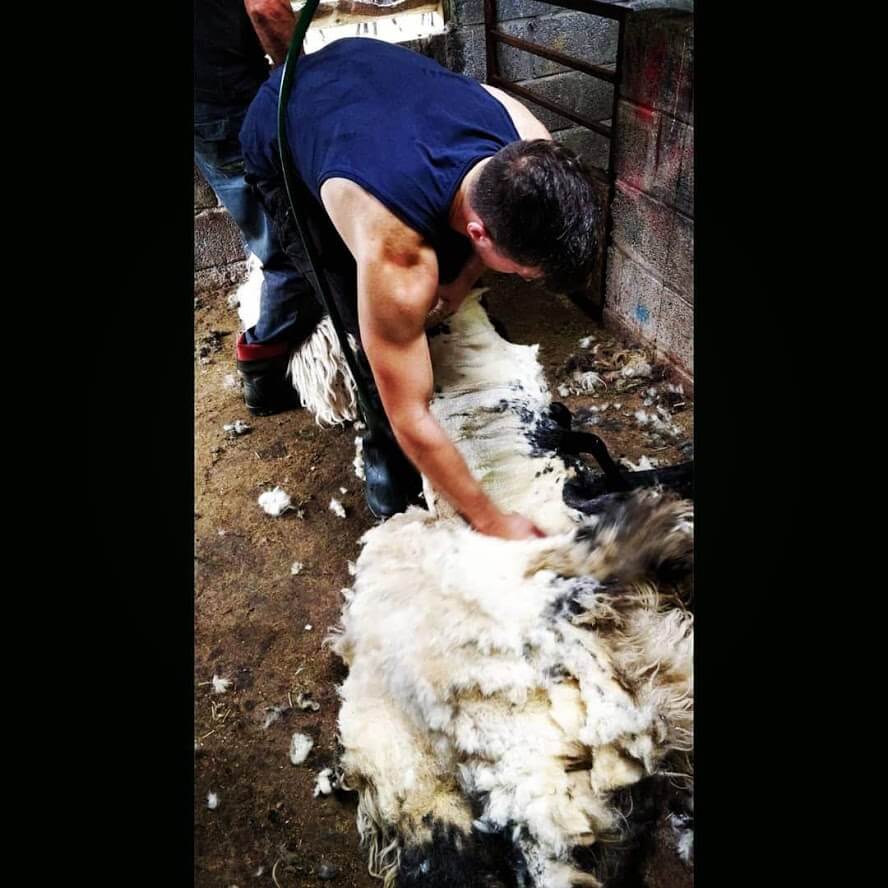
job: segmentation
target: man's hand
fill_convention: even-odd
[[[447,285],[439,284],[436,293],[437,298],[442,307],[442,310],[449,314],[453,314],[460,306],[473,285],[468,283],[463,279],[459,279]]]
[[[483,534],[509,540],[518,540],[543,537],[547,535],[533,523],[519,514],[515,513],[503,513],[499,512],[493,519],[481,524],[475,524],[475,529]]]
[[[440,298],[432,309],[428,314],[425,320],[425,329],[428,330],[440,324],[454,314],[454,310],[450,309],[448,305],[444,303]]]
[[[440,309],[436,305],[435,314],[440,310],[443,317],[456,312],[468,294],[476,284],[484,269],[483,263],[474,253],[468,260],[458,276],[451,282],[447,284],[438,284],[436,295]]]
[[[276,65],[282,64],[286,57],[295,27],[296,19],[288,0],[244,0],[245,8],[262,47]]]

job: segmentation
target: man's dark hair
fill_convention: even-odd
[[[597,226],[600,212],[597,198],[589,171],[573,151],[554,141],[539,139],[512,143],[502,149],[483,167],[470,195],[470,204],[485,225],[496,247],[513,262],[542,268],[547,288],[561,292],[577,291],[587,285],[597,254]]]

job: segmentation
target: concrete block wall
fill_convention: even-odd
[[[613,21],[533,0],[497,0],[497,20],[505,33],[596,64],[613,65],[616,59],[617,43],[617,25]],[[502,76],[579,114],[597,121],[608,121],[611,115],[613,96],[611,84],[500,43],[497,48],[498,62]],[[483,0],[449,0],[449,43],[448,66],[481,81],[486,79],[486,56],[483,30],[484,14]],[[559,141],[563,141],[588,162],[603,169],[608,167],[609,140],[546,109],[528,102],[530,108]]]
[[[606,320],[616,324],[669,360],[689,382],[693,380],[694,232],[693,212],[694,168],[693,54],[694,44],[693,16],[686,12],[653,10],[634,12],[627,24],[622,87],[618,104],[616,178],[613,212],[612,245],[609,252],[604,312]]]
[[[246,251],[240,232],[229,214],[218,202],[215,194],[195,166],[194,171],[194,285],[195,293],[231,286],[242,279],[246,269]]]
[[[593,64],[614,66],[617,54],[618,24],[612,20],[533,0],[497,0],[497,19],[500,29],[513,36]],[[496,44],[497,60],[500,73],[503,78],[591,120],[610,123],[613,107],[613,85],[505,44]],[[487,77],[484,32],[484,0],[449,0],[449,41],[461,47],[462,55],[457,58],[451,50],[448,66],[483,81]],[[609,169],[610,140],[560,115],[529,101],[524,102],[550,131],[555,139],[566,144],[588,163],[602,170]],[[602,212],[599,229],[600,250],[598,267],[602,266],[608,197],[607,187],[598,188]],[[584,296],[589,305],[600,305],[604,298],[604,281],[598,278]]]

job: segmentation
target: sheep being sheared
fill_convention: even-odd
[[[561,489],[574,473],[551,448],[550,400],[534,348],[506,343],[493,329],[475,294],[429,343],[437,382],[433,411],[500,509],[525,513],[551,535],[543,539],[504,541],[475,533],[426,487],[430,511],[412,509],[367,532],[333,647],[348,665],[339,719],[343,785],[359,792],[358,829],[369,849],[371,873],[391,884],[451,888],[501,883],[540,888],[613,884],[621,878],[619,842],[632,832],[632,816],[625,806],[638,786],[669,777],[691,785],[693,617],[689,610],[693,532],[692,505],[653,489],[594,500],[595,514],[584,515],[565,506]]]

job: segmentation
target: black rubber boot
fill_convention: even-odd
[[[299,395],[286,375],[289,361],[289,346],[285,343],[266,345],[252,345],[244,343],[242,334],[237,343],[237,368],[243,384],[243,393],[246,406],[252,415],[257,416],[273,415],[287,410],[298,409],[301,405]]]
[[[365,479],[365,497],[369,508],[375,517],[385,519],[404,511],[411,505],[421,505],[422,480],[420,475],[403,453],[394,439],[385,434],[374,434],[366,433],[362,449]]]

